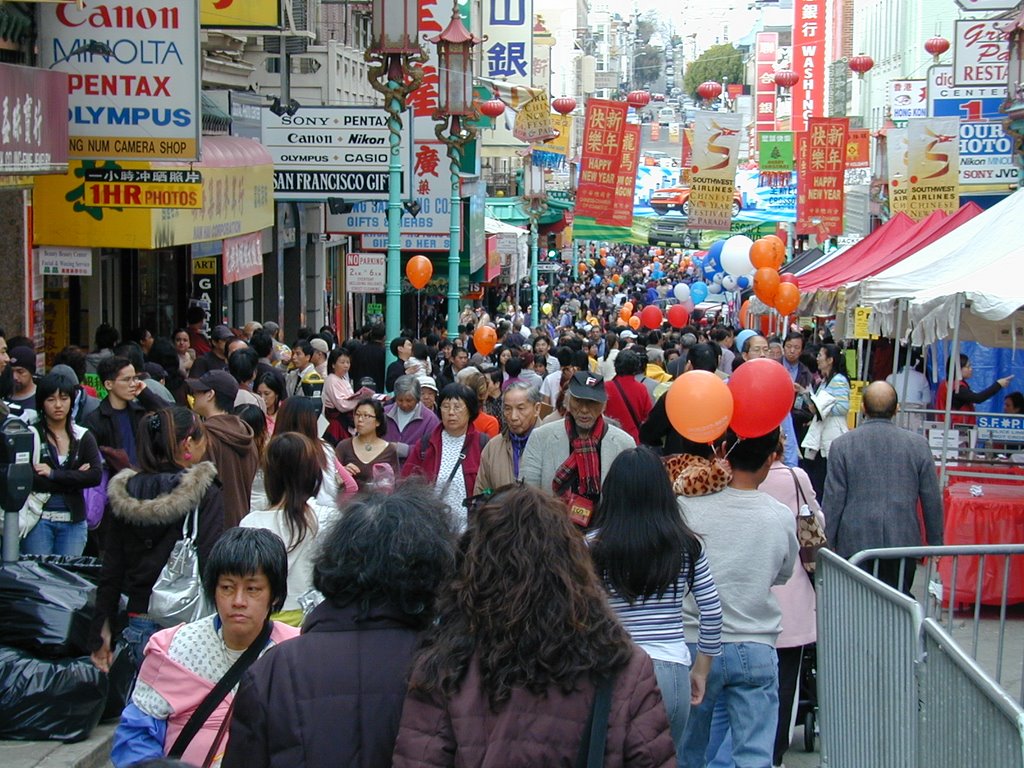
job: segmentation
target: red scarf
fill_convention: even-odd
[[[553,479],[552,488],[555,494],[560,496],[570,491],[594,500],[599,497],[601,484],[600,443],[607,430],[603,416],[598,417],[593,428],[587,437],[579,436],[573,417],[567,414],[565,421],[565,426],[570,443],[570,451],[568,457],[557,470]]]

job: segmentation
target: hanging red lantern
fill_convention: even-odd
[[[860,77],[873,68],[874,62],[872,58],[864,54],[850,58],[848,64],[850,70],[854,72]]]
[[[800,76],[796,71],[786,69],[775,72],[774,77],[774,81],[777,86],[781,88],[791,88],[797,84],[800,80]]]
[[[706,81],[697,86],[697,94],[704,100],[709,101],[718,97],[722,92],[722,87],[721,83],[714,81]]]
[[[924,45],[925,50],[931,55],[937,63],[940,56],[950,49],[950,42],[944,38],[937,36],[927,40]]]
[[[635,109],[641,109],[650,103],[651,95],[649,92],[642,90],[634,90],[627,95],[627,103]]]
[[[493,119],[498,117],[504,113],[505,109],[505,104],[499,99],[492,99],[480,105],[480,112],[485,116]]]
[[[552,102],[553,109],[558,113],[564,115],[571,113],[576,107],[577,102],[574,98],[564,96],[554,99]]]

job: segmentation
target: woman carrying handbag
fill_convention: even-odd
[[[297,629],[270,620],[270,613],[282,607],[287,593],[287,556],[281,538],[267,530],[236,528],[224,534],[214,546],[207,561],[203,581],[207,597],[216,607],[216,614],[155,633],[148,646],[130,704],[126,706],[115,734],[110,761],[119,768],[153,758],[168,757],[206,768],[219,765],[224,754],[235,694],[241,675],[271,647],[298,635]]]

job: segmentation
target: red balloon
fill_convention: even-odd
[[[677,304],[669,307],[667,314],[668,322],[675,328],[681,328],[687,324],[689,320],[689,313],[682,304]]]
[[[406,266],[406,275],[413,287],[417,290],[423,289],[429,281],[432,275],[432,263],[428,258],[422,255],[416,255],[409,260]]]
[[[793,406],[794,396],[793,383],[784,367],[774,360],[763,358],[745,362],[733,372],[728,382],[728,387],[732,394],[734,409],[729,426],[739,437],[752,438],[767,434],[780,425]]]
[[[797,276],[791,273],[784,273],[779,276],[780,283],[789,283],[794,285],[799,289],[799,280]]]
[[[646,328],[653,329],[657,329],[661,327],[664,318],[660,309],[653,305],[648,305],[641,310],[640,317],[641,322]]]
[[[497,335],[495,329],[490,326],[484,325],[479,327],[474,331],[473,340],[476,351],[484,355],[489,355],[493,350],[497,343]]]

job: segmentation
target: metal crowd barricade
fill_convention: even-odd
[[[823,766],[858,768],[865,765],[934,768],[945,766],[1024,766],[1024,679],[1018,701],[1002,685],[1006,647],[1007,594],[1010,556],[1024,556],[1024,544],[879,549],[859,552],[848,562],[828,550],[820,552],[816,574],[818,610],[818,691]],[[952,557],[951,583],[955,584],[961,557],[980,557],[976,601],[969,627],[963,632],[954,615],[956,607],[941,590],[930,590],[933,557]],[[983,618],[980,602],[984,558],[1003,558],[1003,588],[994,647],[994,678],[978,661],[980,650],[991,651],[993,643],[979,636]],[[923,604],[887,586],[856,564],[892,558],[929,558],[923,571],[925,588]],[[936,605],[940,619],[946,604],[946,629],[928,615]]]

